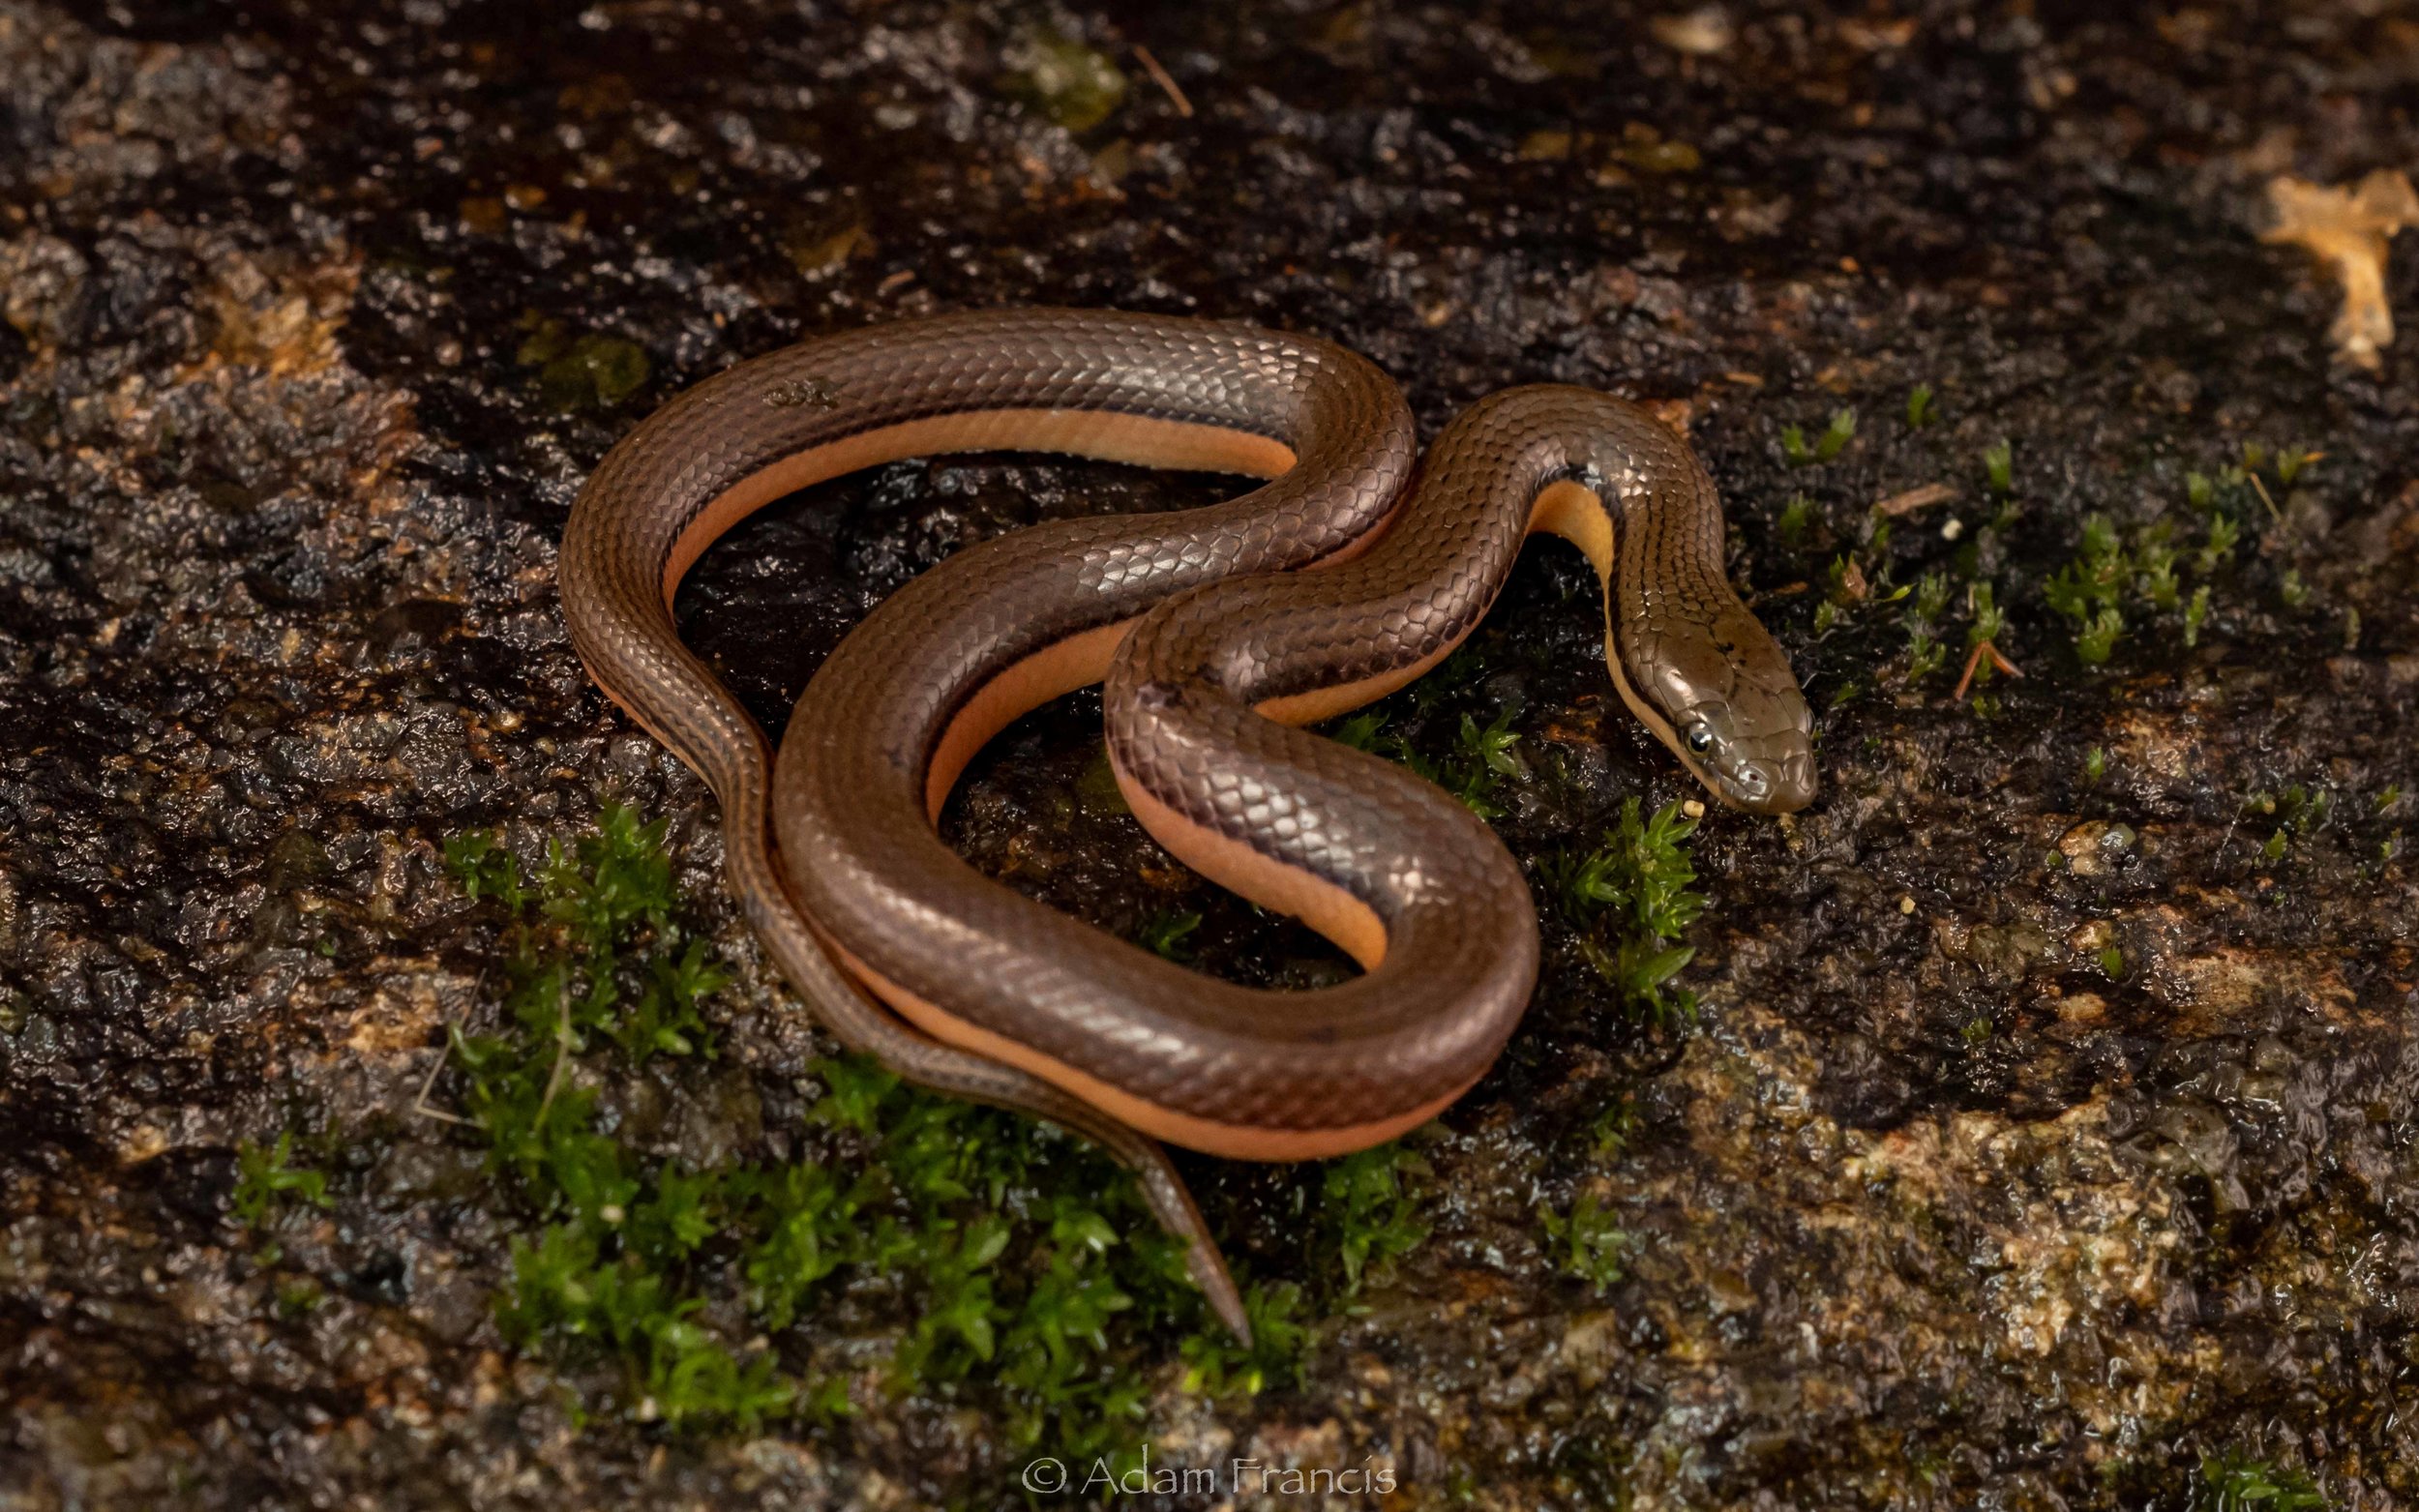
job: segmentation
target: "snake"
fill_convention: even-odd
[[[1092,1141],[1132,1170],[1218,1317],[1248,1338],[1241,1296],[1166,1146],[1246,1160],[1305,1161],[1371,1147],[1435,1117],[1489,1069],[1526,1007],[1539,968],[1538,923],[1522,868],[1466,804],[1398,765],[1310,729],[1406,685],[1454,652],[1485,617],[1530,534],[1565,537],[1587,556],[1602,588],[1606,664],[1620,699],[1717,800],[1755,815],[1795,812],[1816,794],[1811,717],[1784,652],[1729,585],[1721,501],[1687,440],[1643,406],[1583,386],[1534,384],[1495,392],[1454,416],[1421,455],[1402,389],[1368,359],[1328,341],[1233,322],[1110,311],[1013,308],[942,314],[822,335],[737,364],[675,396],[612,446],[575,499],[558,555],[558,588],[574,648],[605,695],[702,778],[720,803],[727,884],[770,959],[835,1038],[915,1085],[1041,1117]],[[914,458],[999,451],[1036,452],[1254,480],[1248,492],[1197,509],[1052,519],[955,551],[873,608],[813,673],[776,749],[737,697],[681,639],[672,601],[706,547],[763,505],[826,479]],[[938,821],[967,766],[997,733],[1044,702],[1100,683],[1105,745],[1119,791],[1151,838],[1205,877],[1325,934],[1360,967],[1339,983],[1299,992],[1249,987],[1194,971],[987,877],[945,843]]]

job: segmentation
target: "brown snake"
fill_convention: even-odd
[[[1487,1070],[1528,1001],[1538,965],[1537,922],[1521,869],[1465,806],[1399,767],[1299,729],[1389,694],[1443,659],[1478,624],[1533,530],[1566,536],[1589,555],[1606,587],[1607,661],[1623,699],[1717,797],[1757,813],[1795,811],[1814,795],[1809,715],[1783,653],[1727,585],[1719,499],[1686,442],[1637,406],[1586,389],[1539,386],[1494,394],[1449,424],[1414,476],[1413,422],[1396,385],[1366,361],[1332,344],[1241,325],[1103,311],[1013,310],[944,316],[813,340],[742,364],[678,396],[615,446],[577,500],[562,546],[559,585],[576,648],[603,691],[705,779],[722,803],[731,887],[775,962],[837,1037],[912,1082],[1047,1118],[1095,1140],[1135,1171],[1222,1319],[1244,1332],[1240,1299],[1160,1140],[1245,1159],[1301,1159],[1362,1149],[1433,1117]],[[776,763],[756,722],[679,639],[670,603],[684,573],[710,543],[758,507],[822,479],[909,457],[988,450],[1038,451],[1269,479],[1234,501],[1180,513],[1056,520],[956,553],[876,608],[821,667],[794,709]],[[1344,984],[1300,993],[1248,989],[1190,972],[985,878],[942,843],[934,822],[967,761],[1007,723],[1052,697],[1103,679],[1109,753],[1120,788],[1150,834],[1206,876],[1325,933],[1364,968]]]

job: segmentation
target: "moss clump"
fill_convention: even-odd
[[[1926,573],[1914,586],[1912,601],[1900,612],[1908,636],[1907,675],[1909,682],[1923,680],[1945,665],[1948,649],[1938,637],[1949,601],[1951,582],[1946,574]]]
[[[1021,32],[1006,49],[1003,84],[1010,97],[1067,131],[1082,133],[1105,121],[1123,102],[1129,89],[1127,78],[1107,54],[1055,29],[1035,28]]]
[[[1453,742],[1441,756],[1432,757],[1416,749],[1405,736],[1388,729],[1389,715],[1372,709],[1351,717],[1327,733],[1343,745],[1391,759],[1454,795],[1483,820],[1499,817],[1504,811],[1496,796],[1503,780],[1521,776],[1525,770],[1516,752],[1520,736],[1511,728],[1512,711],[1506,709],[1482,726],[1472,713],[1461,714]]]
[[[1544,1206],[1538,1210],[1539,1223],[1553,1243],[1554,1258],[1560,1270],[1602,1290],[1619,1282],[1624,1272],[1623,1259],[1631,1241],[1615,1215],[1593,1192],[1583,1192],[1566,1214]]]
[[[1940,416],[1934,390],[1929,384],[1918,382],[1910,392],[1905,409],[1905,423],[1910,430],[1920,430],[1938,423]]]
[[[1644,819],[1638,798],[1628,799],[1617,826],[1591,851],[1562,851],[1539,864],[1539,882],[1568,923],[1578,932],[1580,952],[1600,978],[1620,991],[1625,1005],[1634,1015],[1660,1022],[1687,1022],[1695,1016],[1695,994],[1685,990],[1665,991],[1668,982],[1693,958],[1693,948],[1674,943],[1703,912],[1706,899],[1690,887],[1696,876],[1687,844],[1698,825],[1675,801]]]
[[[1423,1157],[1397,1141],[1360,1151],[1328,1163],[1320,1179],[1320,1201],[1313,1235],[1314,1249],[1334,1256],[1341,1273],[1343,1294],[1359,1292],[1365,1279],[1386,1273],[1393,1261],[1415,1250],[1428,1236],[1428,1227],[1422,1219],[1417,1178],[1429,1171]]]
[[[238,1148],[238,1178],[229,1200],[228,1215],[239,1227],[255,1235],[265,1232],[291,1203],[300,1202],[322,1208],[333,1206],[322,1171],[293,1166],[291,1133],[281,1133],[273,1146],[266,1147],[246,1140]],[[274,1242],[264,1244],[254,1257],[260,1265],[275,1265],[283,1257],[282,1248]]]
[[[1196,911],[1162,910],[1144,923],[1137,941],[1162,958],[1178,964],[1188,964],[1193,958],[1193,949],[1187,942],[1203,922],[1203,916]]]
[[[1843,452],[1856,433],[1857,418],[1854,408],[1841,408],[1835,411],[1825,430],[1809,444],[1801,427],[1794,425],[1786,426],[1779,434],[1784,460],[1793,467],[1816,465],[1834,460]]]
[[[2282,1468],[2237,1449],[2203,1458],[2197,1468],[2191,1503],[2192,1512],[2324,1512],[2331,1503],[2306,1472]]]
[[[644,349],[632,341],[594,333],[572,335],[558,320],[533,317],[524,319],[525,336],[516,354],[521,366],[537,368],[541,400],[551,409],[563,413],[615,407],[641,390],[652,371]]]
[[[845,1323],[889,1340],[877,1390],[941,1397],[992,1415],[1009,1446],[1048,1441],[1088,1458],[1132,1444],[1150,1369],[1180,1353],[1195,1390],[1236,1393],[1292,1377],[1303,1335],[1296,1288],[1262,1285],[1246,1291],[1258,1342],[1248,1349],[1228,1342],[1185,1276],[1180,1245],[1156,1229],[1127,1176],[1095,1152],[1030,1120],[924,1094],[869,1064],[848,1058],[818,1065],[823,1095],[811,1108],[820,1154],[788,1162],[697,1167],[647,1158],[599,1114],[600,1092],[658,1056],[707,1063],[715,1047],[700,1009],[724,983],[709,951],[683,927],[662,824],[611,806],[594,833],[568,848],[556,842],[534,880],[486,833],[457,836],[445,849],[463,894],[494,914],[508,961],[500,1025],[451,1042],[465,1124],[485,1140],[500,1203],[522,1223],[497,1316],[515,1344],[571,1366],[618,1365],[619,1384],[591,1392],[586,1406],[641,1420],[707,1428],[834,1417],[850,1410],[849,1374],[819,1367],[808,1323],[846,1308]]]

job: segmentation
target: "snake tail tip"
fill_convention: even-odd
[[[1193,1238],[1188,1259],[1188,1268],[1214,1314],[1245,1349],[1250,1348],[1255,1339],[1241,1294],[1217,1249],[1204,1238]]]

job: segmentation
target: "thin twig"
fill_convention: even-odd
[[[454,1025],[450,1018],[444,1024],[446,1034],[437,1058],[415,1097],[412,1111],[415,1114],[458,1125],[473,1124],[473,1120],[436,1109],[429,1104],[428,1099],[436,1081],[450,1062],[454,1039]],[[472,997],[475,1002],[479,990],[484,986],[484,972],[473,984]]]
[[[1982,661],[1986,655],[1996,670],[2019,680],[2025,675],[1987,639],[1974,645],[1964,665],[1963,670],[1953,695],[1953,700],[1962,702]]]
[[[2281,524],[2281,513],[2256,472],[2251,472],[2247,475],[2255,489],[2261,498],[2273,519]]]
[[[569,978],[567,972],[563,977],[558,998],[558,1016],[556,1031],[557,1053],[533,1122],[534,1127],[543,1127],[547,1113],[566,1073],[572,1045],[572,1033],[569,1001]]]
[[[1195,113],[1192,104],[1179,85],[1147,46],[1138,43],[1133,45],[1134,54],[1146,72],[1167,96],[1180,118],[1190,119]]]
[[[450,1061],[452,1042],[450,1026],[446,1041],[440,1048],[440,1053],[419,1090],[412,1108],[414,1114],[457,1125],[471,1124],[473,1120],[436,1109],[429,1104],[428,1099],[435,1082]]]
[[[1978,642],[1972,649],[1963,666],[1963,670],[1953,694],[1953,701],[1961,702],[1964,698],[1984,654],[1984,642]]]
[[[1915,488],[1880,500],[1873,507],[1874,511],[1886,517],[1899,517],[1943,501],[1953,500],[1958,496],[1956,489],[1951,485],[1936,482]]]

